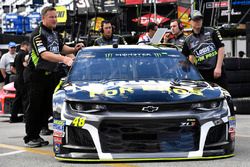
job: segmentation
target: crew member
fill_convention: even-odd
[[[199,11],[195,10],[191,15],[191,20],[192,32],[185,40],[182,52],[185,56],[189,57],[189,60],[196,65],[199,71],[205,80],[219,84],[223,88],[227,89],[227,83],[226,78],[225,71],[223,67],[224,51],[224,45],[222,42],[222,38],[218,30],[213,28],[209,28],[203,27],[203,15]]]
[[[55,30],[57,22],[57,17],[56,8],[48,6],[44,8],[41,13],[42,19],[42,23],[32,32],[31,37],[31,49],[30,58],[31,58],[27,67],[25,70],[25,75],[24,82],[27,83],[28,91],[29,104],[27,108],[26,125],[26,135],[24,138],[25,145],[29,147],[38,147],[50,144],[40,137],[39,134],[43,125],[44,125],[44,121],[48,121],[48,116],[52,109],[52,95],[55,87],[54,78],[55,70],[59,62],[62,62],[68,66],[72,66],[73,60],[71,57],[62,56],[60,53],[67,54],[75,53],[84,46],[82,43],[78,43],[75,47],[70,47],[63,44],[59,38],[58,34]]]
[[[102,36],[96,39],[94,43],[94,46],[98,46],[109,45],[118,44],[127,45],[127,43],[123,37],[119,35],[115,34],[113,34],[113,27],[110,21],[106,20],[104,20],[103,22],[102,20],[101,26],[101,30],[100,30],[102,34]]]
[[[170,25],[171,33],[167,33],[164,37],[164,43],[171,43],[182,49],[184,44],[185,38],[186,38],[183,32],[184,27],[180,20],[178,19],[174,19],[170,21]]]
[[[14,82],[14,86],[16,90],[16,93],[15,98],[13,102],[10,120],[11,123],[20,122],[24,121],[23,120],[23,116],[18,116],[18,113],[21,113],[25,114],[25,111],[28,103],[27,100],[27,96],[26,92],[27,92],[24,82],[23,77],[23,73],[25,66],[26,61],[25,60],[26,55],[28,55],[29,49],[29,44],[27,41],[23,41],[20,46],[20,49],[18,53],[15,58],[14,62],[14,66],[16,73],[15,81]]]

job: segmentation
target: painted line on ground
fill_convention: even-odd
[[[5,153],[0,154],[0,157],[5,156],[12,155],[20,153],[27,152],[24,150],[20,150],[16,151]]]
[[[45,155],[49,156],[54,157],[54,152],[46,150],[42,150],[37,148],[30,148],[18,146],[4,144],[0,144],[0,148],[12,149],[13,150],[17,150],[19,151],[9,152],[12,153],[17,153],[28,152],[38,154]],[[102,164],[106,166],[117,167],[137,167],[139,166],[126,164],[125,163],[123,164],[119,163],[116,163],[112,164]],[[4,154],[8,154],[9,153],[4,153]],[[3,154],[0,154],[0,156],[3,155]]]
[[[44,155],[48,155],[49,156],[54,157],[54,152],[46,150],[42,150],[37,148],[30,148],[17,146],[4,144],[0,144],[0,147],[3,148],[11,149],[16,150],[21,150],[32,153]]]

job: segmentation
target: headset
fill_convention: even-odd
[[[182,23],[179,19],[173,19],[173,21],[172,19],[170,23],[177,21],[178,25],[178,27],[180,30],[180,31],[184,29],[184,25]]]
[[[112,33],[114,29],[114,27],[111,22],[112,21],[107,20],[103,20],[101,23],[101,25],[100,32],[103,33],[104,33],[104,29],[103,28],[104,24],[109,24],[110,23],[112,27]]]

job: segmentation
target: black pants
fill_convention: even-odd
[[[13,103],[11,114],[11,117],[17,117],[18,113],[22,113],[25,114],[26,108],[28,104],[27,92],[26,87],[24,83],[21,83],[15,82],[16,95],[14,100]]]
[[[52,112],[52,97],[54,89],[54,78],[53,74],[47,75],[44,74],[44,72],[31,72],[30,76],[30,79],[27,84],[28,92],[29,105],[28,105],[26,113],[26,127],[25,125],[27,135],[24,138],[25,142],[27,142],[33,139],[37,139],[41,130],[43,126],[48,126],[48,117]]]
[[[218,84],[218,85],[227,90],[228,90],[227,78],[226,75],[224,67],[222,67],[221,77],[220,77],[216,79],[214,77],[214,69],[210,70],[199,70],[199,71],[205,80],[211,82]]]
[[[9,82],[9,79],[11,74],[6,73],[6,77],[4,79],[4,83],[6,86]]]

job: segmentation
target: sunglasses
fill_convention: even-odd
[[[10,47],[12,49],[17,47]]]

